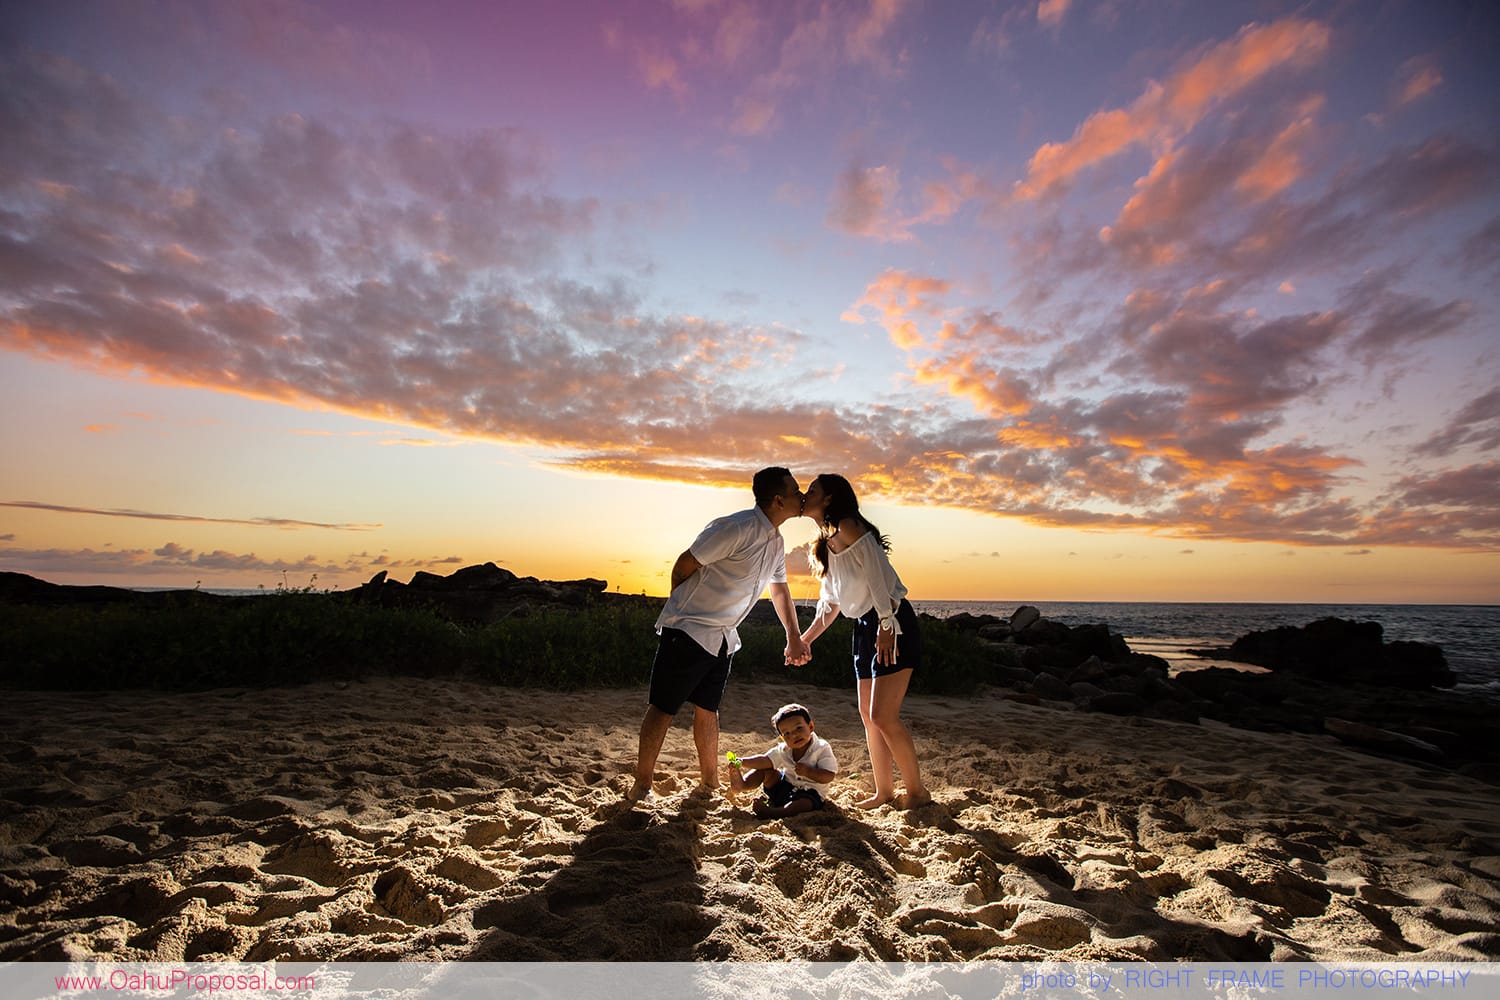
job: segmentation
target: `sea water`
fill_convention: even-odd
[[[1106,623],[1114,633],[1123,636],[1133,651],[1161,656],[1178,669],[1192,666],[1198,660],[1188,650],[1229,646],[1235,639],[1250,632],[1285,626],[1299,627],[1327,617],[1376,622],[1383,626],[1385,640],[1426,642],[1441,646],[1449,666],[1459,678],[1459,688],[1500,699],[1500,606],[1469,605],[1339,605],[1264,603],[1050,602],[1021,600],[1000,602],[958,601],[913,601],[915,609],[937,617],[946,617],[963,612],[1007,618],[1017,607],[1028,604],[1037,607],[1045,617],[1071,626]]]

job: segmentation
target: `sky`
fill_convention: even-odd
[[[525,577],[605,579],[612,591],[665,594],[671,563],[711,518],[750,506],[749,479],[764,465],[848,475],[915,600],[1500,603],[1500,31],[1500,8],[1486,2],[726,0],[521,3],[270,0],[17,0],[0,8],[0,565],[56,582],[151,587],[353,587],[384,569],[394,579],[492,561]],[[817,595],[800,557],[815,529],[803,518],[786,526],[794,597]]]

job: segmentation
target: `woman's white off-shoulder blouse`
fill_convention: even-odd
[[[838,605],[844,615],[858,619],[874,607],[878,610],[881,628],[901,633],[895,618],[895,610],[908,592],[893,567],[875,532],[867,530],[859,539],[841,552],[829,552],[829,567],[821,582],[818,612],[820,618],[832,605]]]

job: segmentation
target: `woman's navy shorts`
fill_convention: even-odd
[[[879,622],[878,610],[873,608],[855,621],[853,629],[852,646],[856,678],[867,679],[894,674],[902,670],[919,668],[922,656],[922,640],[917,616],[909,601],[903,598],[895,615],[902,632],[897,637],[897,656],[895,665],[876,663]]]

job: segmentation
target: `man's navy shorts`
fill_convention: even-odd
[[[690,635],[679,629],[664,627],[661,632],[650,681],[649,703],[665,714],[675,715],[684,702],[690,702],[707,711],[717,713],[730,671],[731,654],[727,651],[727,641],[723,642],[717,655],[709,653]]]
[[[879,618],[876,609],[872,609],[855,621],[852,638],[852,647],[856,677],[860,679],[869,679],[919,667],[922,659],[922,640],[917,616],[909,601],[902,599],[895,617],[902,631],[896,638],[896,664],[877,663],[876,641],[879,629]]]

